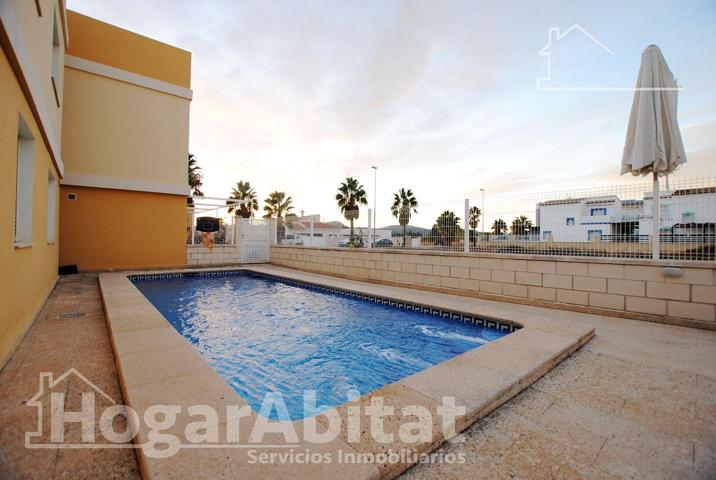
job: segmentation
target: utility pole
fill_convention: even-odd
[[[371,167],[374,171],[374,193],[373,200],[374,198],[373,217],[373,237],[372,241],[375,242],[376,240],[376,216],[377,194],[377,171],[378,167],[376,165]]]
[[[482,233],[484,238],[485,228],[485,189],[481,187],[480,191],[482,192],[482,214],[481,212],[482,220]]]

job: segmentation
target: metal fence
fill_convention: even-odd
[[[187,220],[186,231],[186,241],[187,245],[200,245],[204,244],[219,245],[231,245],[235,244],[235,227],[236,217],[228,208],[235,204],[227,205],[227,201],[234,202],[230,199],[206,197],[189,197],[186,215]],[[197,220],[202,217],[209,217],[217,219],[219,223],[219,228],[217,232],[206,233],[196,230]]]
[[[631,258],[654,259],[652,250],[654,211],[653,183],[636,181],[615,186],[515,196],[507,195],[488,198],[481,210],[480,232],[474,235],[469,250],[477,252],[590,257]],[[659,259],[713,261],[716,218],[716,178],[676,179],[661,179],[659,199]]]
[[[267,219],[243,218],[236,215],[236,208],[242,202],[231,199],[199,197],[191,197],[187,204],[187,210],[186,241],[187,245],[203,245],[210,250],[215,246],[233,246],[228,250],[233,250],[238,257],[224,249],[218,251],[219,260],[238,260],[242,263],[260,263],[269,261],[270,246],[277,236],[275,220]],[[225,259],[222,255],[229,255]]]
[[[390,231],[377,229],[375,235],[370,227],[356,228],[352,237],[347,229],[320,222],[317,216],[280,221],[277,230],[277,244],[323,247],[410,249],[420,251],[453,251],[479,253],[651,259],[655,258],[652,249],[654,199],[652,182],[636,181],[613,186],[556,192],[493,196],[483,192],[476,198],[443,203],[431,224],[394,229]],[[714,261],[716,236],[716,177],[687,179],[661,179],[659,200],[659,259]]]

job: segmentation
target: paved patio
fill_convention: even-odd
[[[57,376],[72,367],[83,373],[112,398],[121,401],[122,397],[115,367],[114,358],[105,323],[96,275],[84,275],[62,276],[41,313],[0,375],[0,478],[72,479],[89,478],[118,479],[140,478],[135,452],[129,449],[69,449],[57,450],[24,448],[24,432],[36,430],[37,410],[25,404],[38,390],[38,372],[48,371]],[[80,381],[75,377],[70,377],[57,386],[66,393],[67,410],[79,410]],[[69,438],[78,434],[78,425],[71,424],[67,428]],[[74,316],[77,311],[85,315]]]
[[[441,451],[466,454],[466,464],[418,465],[403,475],[407,478],[716,478],[716,333],[607,317],[579,316],[596,327],[597,337],[510,402],[465,432],[465,442],[445,445]],[[57,375],[74,366],[114,398],[122,400],[95,275],[63,276],[41,314],[0,376],[0,478],[136,478],[140,475],[133,451],[126,449],[74,450],[25,450],[23,433],[36,427],[36,410],[24,404],[37,392],[39,371],[51,371]],[[73,376],[60,385],[66,391],[68,403],[79,405],[78,387]],[[68,435],[77,435],[69,428]],[[80,312],[81,316],[66,315]]]
[[[600,478],[693,479],[716,478],[716,338],[713,333],[682,328],[606,319],[597,328],[597,336],[582,349],[539,380],[524,392],[480,423],[467,430],[463,444],[444,445],[440,451],[466,454],[467,462],[462,465],[445,465],[417,466],[406,472],[405,478],[418,479],[449,478]]]

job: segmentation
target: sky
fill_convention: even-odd
[[[371,208],[375,200],[378,226],[398,223],[389,213],[393,195],[400,187],[411,188],[421,205],[411,223],[429,228],[441,211],[449,208],[461,214],[465,197],[480,205],[482,192],[489,198],[633,183],[639,180],[618,173],[636,76],[642,50],[651,44],[659,45],[682,90],[679,94],[679,121],[689,161],[674,176],[680,178],[716,176],[716,3],[712,0],[694,1],[624,0],[588,1],[392,1],[140,0],[67,0],[68,8],[192,52],[190,150],[204,169],[204,194],[225,198],[238,180],[250,181],[262,201],[274,189],[290,194],[297,213],[320,214],[325,221],[341,219],[334,198],[340,182],[350,175],[364,184]],[[548,42],[550,27],[563,33],[575,23],[607,49],[576,29],[551,44],[551,77],[542,86],[582,88],[578,91],[537,89],[537,79],[547,75],[547,57],[538,54]],[[367,211],[363,208],[358,224],[366,225]],[[377,168],[377,196],[374,192],[374,164]]]

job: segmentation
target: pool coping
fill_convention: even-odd
[[[458,312],[474,317],[495,319],[521,328],[494,341],[381,388],[356,400],[336,407],[344,427],[351,407],[365,406],[378,395],[397,410],[402,406],[422,405],[435,415],[443,396],[454,396],[457,404],[466,406],[465,415],[458,416],[456,428],[459,432],[491,412],[526,388],[593,337],[595,329],[580,322],[566,318],[552,318],[535,307],[518,309],[500,308],[499,302],[481,301],[463,297],[365,283],[264,264],[238,267],[188,268],[173,270],[100,273],[99,284],[120,383],[126,404],[141,413],[152,404],[204,404],[224,409],[226,405],[248,405],[224,381],[131,282],[129,277],[135,275],[169,275],[188,272],[221,272],[243,270],[365,295],[386,298],[449,312]],[[145,479],[202,475],[200,471],[217,477],[222,471],[243,478],[263,477],[356,478],[394,478],[418,460],[417,456],[401,458],[399,463],[384,462],[376,464],[256,464],[249,461],[246,449],[219,449],[183,448],[174,456],[161,459],[148,457],[141,448],[136,448],[141,471]],[[341,429],[338,438],[322,445],[299,440],[294,451],[310,450],[333,455],[385,453],[389,451],[425,453],[431,452],[445,440],[437,420],[432,426],[432,440],[414,445],[403,444],[400,439],[388,444],[377,443],[364,432],[357,441],[349,442],[345,429]],[[137,441],[146,442],[149,428],[143,423],[130,422]],[[396,431],[407,418],[397,415],[386,423],[386,429]],[[265,447],[254,445],[265,452],[282,451],[274,436]],[[191,423],[188,415],[181,415],[174,432]],[[305,419],[292,422],[295,429],[301,433],[306,427]],[[226,428],[226,418],[220,418],[214,427],[218,431]],[[253,410],[248,422],[257,420]],[[325,427],[323,418],[318,423]]]

